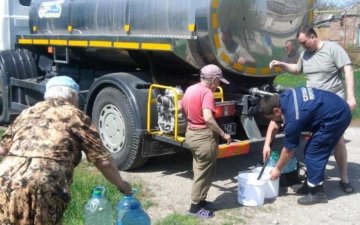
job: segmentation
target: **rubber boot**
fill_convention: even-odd
[[[309,194],[305,196],[300,198],[297,200],[298,204],[303,205],[311,205],[319,203],[327,203],[328,201],[324,190],[323,185],[318,185],[314,187],[308,187],[310,192]]]

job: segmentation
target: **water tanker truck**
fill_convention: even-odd
[[[24,109],[42,100],[47,80],[53,76],[64,75],[70,76],[79,83],[81,90],[80,108],[91,117],[99,132],[104,145],[111,153],[120,169],[127,170],[143,165],[149,157],[183,151],[186,147],[184,136],[187,121],[178,105],[183,93],[189,85],[199,81],[199,69],[207,64],[217,64],[223,71],[224,75],[232,84],[220,87],[214,94],[216,101],[216,119],[226,132],[230,134],[234,141],[230,144],[220,143],[218,157],[221,158],[261,151],[268,122],[257,113],[256,103],[265,94],[273,94],[278,90],[273,84],[274,78],[282,72],[280,68],[268,68],[271,59],[280,59],[284,58],[283,47],[285,40],[294,39],[299,27],[313,21],[312,0],[92,0],[1,0],[0,8],[0,124],[7,124]],[[278,135],[274,144],[280,145],[283,135]]]

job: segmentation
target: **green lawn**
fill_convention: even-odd
[[[296,75],[284,74],[279,76],[275,79],[275,83],[281,85],[290,87],[294,87],[305,86],[306,80],[304,75]],[[358,106],[356,110],[353,113],[353,119],[356,120],[360,120],[360,106],[359,108],[360,102],[360,69],[356,69],[354,73],[355,83],[355,93],[357,101]]]
[[[74,181],[71,187],[71,191],[72,199],[69,206],[64,215],[63,225],[79,225],[83,224],[83,210],[86,203],[89,199],[91,195],[92,189],[98,185],[105,186],[106,190],[106,197],[111,201],[113,208],[113,217],[115,220],[115,212],[116,204],[123,196],[117,189],[116,187],[108,182],[96,168],[95,166],[86,162],[82,162],[75,170],[74,177]],[[144,192],[142,188],[141,184],[132,184],[133,187],[141,191],[135,196],[141,201],[142,206],[146,209],[152,205],[152,202],[145,199]]]
[[[106,187],[107,193],[107,198],[112,202],[114,217],[113,217],[115,221],[115,211],[116,203],[122,198],[122,194],[112,185],[107,181],[105,179],[95,167],[90,164],[86,162],[82,162],[75,170],[74,181],[71,187],[72,199],[69,207],[64,215],[63,225],[79,225],[83,224],[83,210],[85,205],[91,194],[92,188],[98,185],[102,185]],[[159,225],[195,225],[199,224],[199,219],[188,216],[175,213],[169,215],[161,220],[156,221],[152,221],[152,224]],[[146,193],[146,188],[143,188],[141,184],[132,184],[133,187],[139,189],[140,191],[136,196],[141,202],[142,206],[145,210],[154,205],[154,203],[146,199],[150,195]]]

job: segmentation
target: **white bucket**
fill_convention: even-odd
[[[264,204],[265,193],[264,189],[265,181],[261,180],[257,180],[257,173],[240,173],[237,178],[238,180],[238,203],[247,206],[258,206]]]
[[[265,197],[266,199],[273,198],[277,197],[279,193],[279,179],[275,180],[274,181],[270,180],[270,171],[275,167],[272,167],[266,166],[260,180],[265,181],[264,190],[265,188]],[[252,171],[257,174],[257,178],[261,171],[262,167],[257,167]]]

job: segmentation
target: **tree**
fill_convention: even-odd
[[[355,4],[360,2],[359,0],[341,0],[343,1],[337,0],[315,0],[314,8],[317,10],[322,10],[320,11],[327,10],[336,10],[349,8]]]

